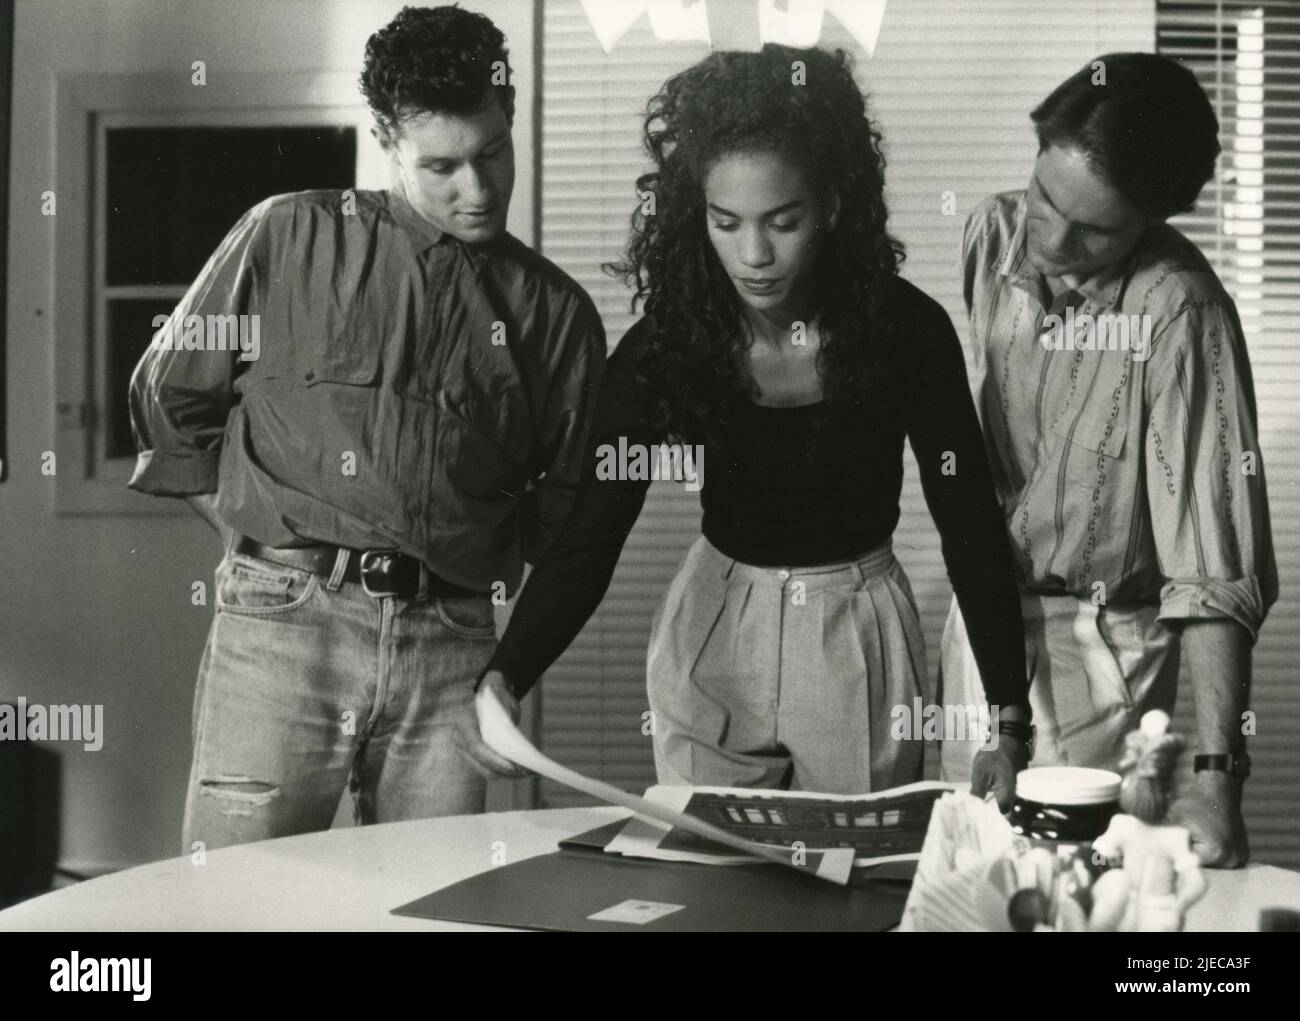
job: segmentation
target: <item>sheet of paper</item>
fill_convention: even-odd
[[[646,791],[645,798],[674,812],[685,813],[689,802],[697,795],[719,795],[737,798],[742,811],[745,806],[764,802],[786,804],[804,802],[821,806],[844,804],[848,815],[846,821],[855,820],[875,807],[882,808],[912,796],[930,794],[938,795],[960,789],[965,786],[932,782],[918,782],[875,794],[839,795],[794,791],[704,786],[655,786]],[[670,846],[681,841],[668,840],[672,827],[661,823],[634,818],[606,848],[607,852],[659,860],[697,862],[719,865],[748,864],[748,858],[719,851],[692,850]],[[854,867],[860,868],[900,861],[917,861],[921,852],[917,850],[898,853],[877,853],[855,858]],[[842,840],[871,832],[844,828],[826,832],[828,843],[807,842],[808,850],[825,850],[838,844]]]
[[[606,853],[666,861],[691,862],[714,865],[746,865],[752,863],[752,859],[744,855],[667,850],[662,849],[660,845],[673,828],[666,824],[637,817],[629,820],[622,830],[605,848]]]
[[[742,852],[748,856],[792,868],[840,885],[847,885],[853,864],[852,848],[841,848],[820,852],[762,844],[743,839],[719,827],[655,803],[569,769],[546,757],[520,732],[490,688],[484,685],[475,697],[480,732],[485,743],[503,757],[554,781],[615,805],[627,808],[639,814]]]

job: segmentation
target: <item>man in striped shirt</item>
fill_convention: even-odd
[[[1165,220],[1192,208],[1219,155],[1217,118],[1193,74],[1167,58],[1133,52],[1100,57],[1066,80],[1032,114],[1041,146],[1028,189],[985,199],[968,220],[963,249],[965,294],[977,364],[977,394],[992,470],[1018,564],[1037,738],[1034,765],[1118,766],[1127,734],[1149,708],[1174,709],[1180,653],[1187,658],[1197,717],[1195,782],[1171,810],[1207,864],[1236,867],[1248,860],[1248,844],[1241,813],[1242,784],[1249,770],[1244,737],[1252,645],[1278,590],[1249,359],[1235,306],[1201,253]],[[954,603],[943,642],[944,701],[981,702],[984,692]],[[963,779],[975,748],[952,741],[942,751],[946,778]]]

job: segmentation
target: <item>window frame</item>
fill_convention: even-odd
[[[382,187],[386,184],[383,153],[370,134],[371,119],[351,73],[238,74],[178,90],[175,74],[79,74],[58,76],[54,248],[54,401],[56,470],[52,504],[55,515],[133,515],[172,516],[190,513],[184,501],[159,499],[127,489],[135,458],[107,457],[108,300],[132,292],[183,296],[189,285],[106,286],[106,132],[112,128],[162,126],[265,127],[340,126],[357,130],[356,188]]]

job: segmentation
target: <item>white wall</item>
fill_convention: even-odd
[[[401,2],[317,0],[18,0],[16,13],[9,255],[8,383],[9,481],[0,485],[0,702],[25,696],[31,704],[103,703],[105,746],[98,753],[61,743],[42,746],[61,757],[61,864],[75,870],[119,867],[178,854],[190,745],[190,716],[196,670],[212,609],[190,605],[191,581],[210,578],[221,551],[214,536],[193,517],[61,516],[53,514],[53,480],[40,473],[42,451],[54,449],[54,341],[60,318],[54,303],[54,224],[41,213],[41,193],[55,184],[55,84],[58,74],[174,71],[185,82],[192,60],[205,60],[209,79],[222,74],[315,71],[360,73],[365,39],[400,10]],[[519,168],[509,229],[533,243],[533,9],[530,0],[462,0],[461,6],[487,13],[508,36],[518,95],[515,140]]]

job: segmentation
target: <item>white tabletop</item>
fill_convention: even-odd
[[[333,830],[209,851],[205,864],[195,865],[188,856],[143,865],[26,901],[0,913],[0,931],[314,930],[469,930],[483,927],[394,916],[391,909],[500,864],[554,851],[559,840],[630,814],[621,809],[608,807],[495,813]],[[1300,908],[1300,874],[1257,864],[1241,871],[1208,870],[1209,892],[1188,916],[1188,931],[1256,930],[1261,907]]]

